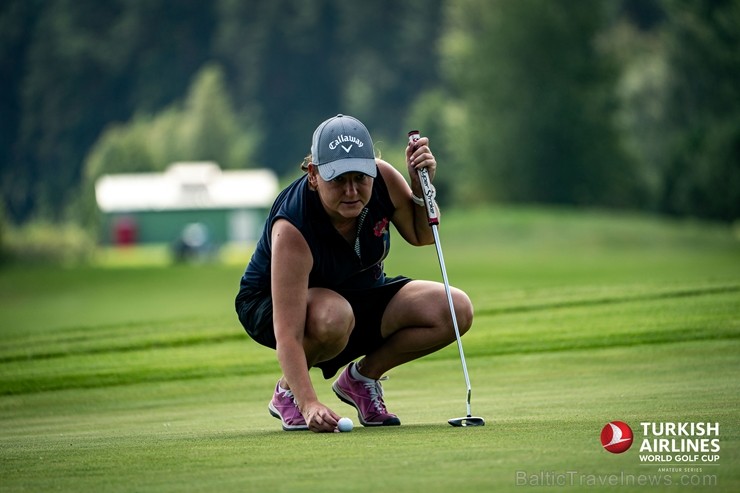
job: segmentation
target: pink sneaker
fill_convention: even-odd
[[[288,431],[308,430],[308,427],[294,399],[293,393],[289,390],[281,390],[278,382],[272,399],[268,406],[268,410],[273,417],[281,420],[283,430]]]
[[[357,409],[360,422],[365,426],[396,426],[401,424],[397,416],[387,411],[383,399],[383,391],[379,379],[368,383],[357,380],[351,376],[350,369],[355,363],[350,363],[337,380],[333,383],[332,388],[335,393],[341,400]]]

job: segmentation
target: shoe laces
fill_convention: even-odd
[[[286,398],[290,399],[293,403],[293,404],[297,406],[293,392],[289,389],[285,390],[281,390],[281,392]]]
[[[383,399],[384,392],[382,386],[380,382],[384,381],[389,379],[386,375],[378,380],[371,382],[363,382],[363,384],[369,392],[370,398],[373,405],[379,413],[386,413],[387,411]]]

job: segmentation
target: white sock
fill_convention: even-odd
[[[351,375],[353,379],[368,383],[371,383],[376,381],[363,375],[359,372],[357,368],[357,364],[356,363],[350,366],[350,375]]]

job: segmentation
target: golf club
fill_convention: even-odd
[[[481,417],[473,417],[471,411],[471,395],[472,391],[461,339],[445,265],[438,230],[439,219],[435,198],[436,192],[434,187],[431,183],[427,169],[423,168],[417,172],[420,178],[429,224],[433,232],[434,240],[452,320],[467,390],[466,398],[467,416],[449,419],[448,423],[454,427],[485,426],[485,420]],[[419,131],[413,130],[408,133],[409,143],[413,146],[420,137]]]

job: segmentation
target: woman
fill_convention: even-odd
[[[433,234],[429,226],[417,171],[426,167],[432,180],[437,166],[425,137],[406,149],[406,159],[411,185],[389,163],[375,158],[371,137],[363,124],[355,118],[340,114],[323,122],[314,132],[310,156],[304,163],[305,174],[280,193],[272,207],[263,233],[241,281],[235,308],[246,331],[256,342],[275,349],[282,372],[268,409],[286,431],[309,429],[316,432],[335,432],[339,415],[318,400],[309,373],[310,367],[320,367],[326,380],[333,377],[341,367],[346,367],[331,387],[341,400],[355,407],[363,426],[400,426],[400,419],[386,409],[379,379],[390,369],[438,350],[456,340],[443,284],[384,275],[383,264],[390,247],[390,222],[408,243],[418,246],[433,244]],[[465,292],[451,289],[461,334],[472,325],[473,307]]]

